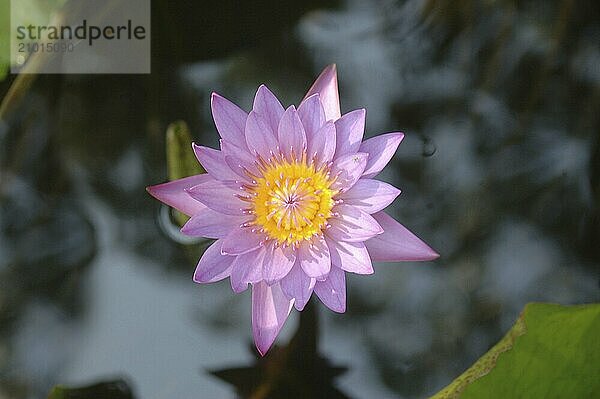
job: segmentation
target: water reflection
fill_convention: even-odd
[[[407,135],[391,165],[380,177],[404,190],[392,209],[399,219],[426,238],[444,256],[434,264],[379,265],[371,278],[349,279],[348,314],[321,313],[319,348],[332,364],[348,366],[348,371],[334,381],[339,390],[352,397],[422,397],[443,387],[499,338],[526,302],[536,300],[570,303],[598,301],[599,173],[599,94],[597,5],[537,0],[526,4],[477,1],[351,1],[309,12],[303,6],[289,11],[295,16],[275,24],[237,24],[244,16],[231,7],[222,23],[234,33],[220,41],[214,36],[189,51],[168,51],[173,42],[188,43],[187,39],[157,34],[154,73],[148,77],[99,76],[40,76],[18,109],[0,128],[0,398],[44,397],[53,383],[83,384],[117,376],[127,376],[140,398],[187,397],[199,391],[206,397],[232,397],[234,389],[204,372],[253,363],[254,357],[246,349],[250,340],[249,297],[232,295],[227,283],[197,287],[189,278],[202,247],[178,245],[159,228],[159,208],[143,193],[146,184],[164,179],[164,130],[175,119],[187,120],[200,143],[215,146],[217,138],[209,113],[208,96],[214,89],[248,107],[258,83],[266,83],[288,103],[297,102],[316,71],[328,62],[338,62],[343,110],[367,106],[367,136],[400,128]],[[162,13],[188,29],[201,25],[207,35],[215,8],[171,3]],[[297,326],[290,319],[280,341],[286,344]],[[232,40],[239,36],[239,25],[250,32],[242,44]],[[154,27],[173,26],[156,19]],[[13,78],[1,83],[2,94]]]
[[[297,330],[284,347],[274,347],[268,356],[261,358],[256,351],[255,347],[251,345],[251,350],[257,357],[256,363],[250,366],[236,367],[211,371],[210,373],[234,386],[241,397],[258,398],[321,398],[343,399],[348,398],[334,383],[334,379],[345,372],[346,368],[332,365],[329,360],[324,357],[319,353],[318,346],[319,330],[317,312],[315,308],[317,301],[313,299],[306,307],[301,314]]]

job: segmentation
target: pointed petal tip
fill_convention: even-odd
[[[267,92],[272,94],[272,91],[268,88],[266,84],[263,83],[262,85],[261,83],[257,89],[256,94],[258,94],[266,91]]]
[[[164,186],[170,182],[164,182],[166,183],[162,183],[154,185],[148,186],[145,188],[146,190],[151,196],[160,201],[163,202],[163,195],[161,195],[165,190],[164,191]]]
[[[263,357],[272,345],[286,321],[293,306],[294,300],[286,297],[279,284],[269,286],[263,281],[253,284],[252,295],[252,327],[254,342],[257,349]]]
[[[389,215],[382,210],[372,215],[375,219],[385,230],[384,234],[375,237],[365,242],[371,258],[374,262],[429,261],[437,258],[440,255],[430,247],[421,239]]]
[[[419,239],[421,243],[420,255],[416,261],[432,261],[438,259],[440,256],[440,254],[425,242]]]
[[[322,70],[306,94],[304,98],[305,99],[316,93],[320,93],[320,99],[323,105],[325,112],[326,120],[335,120],[339,119],[341,115],[338,88],[337,69],[335,64],[330,64]]]
[[[398,142],[401,142],[405,136],[406,135],[402,132],[396,132],[394,133],[390,133],[391,136],[395,138]]]
[[[426,255],[429,256],[423,260],[432,261],[438,259],[440,256],[440,254],[436,252],[436,251],[431,248],[429,248],[430,250],[430,254]]]
[[[346,303],[342,304],[338,307],[337,308],[331,307],[327,307],[331,310],[336,313],[342,314],[346,312]]]
[[[229,101],[224,96],[219,93],[215,91],[212,91],[210,95],[211,98],[211,102],[215,100],[224,100]]]
[[[310,297],[305,301],[300,301],[296,299],[294,301],[294,308],[298,311],[303,311],[310,299]],[[312,297],[312,292],[311,295]]]
[[[185,224],[180,228],[180,232],[185,235],[190,236],[192,235],[190,234],[189,233],[188,227],[187,229],[186,227],[187,223]]]
[[[203,282],[200,276],[200,274],[197,269],[196,270],[193,275],[193,279],[192,277],[193,282],[199,284],[203,284]]]
[[[255,346],[257,350],[261,357],[264,357],[273,345],[279,333],[279,330],[273,331],[263,331],[253,330],[253,338]]]
[[[327,74],[331,74],[337,77],[337,67],[336,63],[332,63],[332,64],[327,65],[322,71],[319,76],[324,76]]]
[[[257,350],[260,356],[263,357],[265,356],[271,347],[274,341],[270,343],[263,342],[259,342],[255,337],[254,343]]]
[[[212,93],[211,91],[210,99],[211,109],[212,109],[215,102],[218,101],[223,98],[221,95],[214,91]]]

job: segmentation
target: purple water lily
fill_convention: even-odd
[[[233,291],[239,293],[252,286],[252,320],[254,340],[258,350],[263,356],[271,346],[293,307],[301,312],[314,292],[327,307],[336,312],[344,312],[346,308],[346,290],[345,273],[373,274],[372,261],[390,262],[432,260],[439,255],[407,229],[382,211],[400,194],[400,190],[374,178],[391,159],[403,137],[403,133],[388,133],[363,141],[365,110],[361,109],[341,115],[335,65],[330,65],[322,72],[297,108],[292,105],[286,109],[266,86],[260,86],[255,96],[252,110],[248,113],[214,92],[210,101],[215,124],[221,137],[220,150],[192,145],[195,156],[208,173],[149,187],[150,194],[191,217],[181,230],[184,234],[216,239],[201,258],[194,274],[194,281],[200,283],[215,282],[229,277]]]

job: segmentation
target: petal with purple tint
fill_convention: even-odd
[[[331,261],[328,247],[324,239],[316,239],[312,244],[308,242],[302,242],[298,250],[298,254],[300,265],[301,267],[308,276],[314,278],[321,280],[325,278],[329,272],[331,267]]]
[[[326,120],[324,110],[320,100],[320,95],[317,93],[305,99],[298,107],[298,113],[304,127],[307,140],[309,143],[321,127],[322,127]]]
[[[180,179],[157,185],[147,187],[147,191],[155,198],[189,216],[192,216],[207,206],[192,197],[185,191],[188,189],[199,184],[214,180],[209,174],[201,174]]]
[[[363,108],[358,110],[352,111],[344,115],[339,119],[335,121],[336,133],[336,151],[335,156],[336,158],[347,154],[354,154],[359,150],[364,133],[366,112]]]
[[[225,162],[234,173],[246,180],[249,178],[247,171],[252,172],[255,176],[258,172],[255,163],[256,157],[250,154],[247,149],[243,149],[225,140],[221,140],[221,151],[223,154]]]
[[[380,211],[392,203],[401,191],[393,186],[387,183],[378,180],[361,178],[350,189],[339,196],[346,204],[354,206],[370,214]]]
[[[324,281],[317,281],[314,288],[314,291],[321,301],[330,309],[335,312],[344,313],[346,309],[346,288],[345,275],[344,271],[336,267],[333,267],[330,272],[327,279]]]
[[[264,247],[246,254],[238,255],[231,265],[231,276],[230,278],[231,286],[234,292],[239,293],[246,290],[249,283],[256,283],[262,280],[262,267],[265,251]]]
[[[321,73],[306,94],[305,99],[306,99],[316,93],[319,93],[321,102],[324,109],[326,120],[337,120],[341,116],[338,86],[336,65],[333,64],[326,67]]]
[[[306,274],[300,266],[298,262],[296,263],[288,274],[281,281],[280,285],[285,295],[290,299],[295,299],[294,306],[298,311],[302,311],[310,299],[316,280],[306,275]]]
[[[241,147],[245,147],[245,128],[247,116],[247,113],[228,100],[214,92],[211,97],[211,106],[214,122],[221,137]]]
[[[193,215],[181,229],[181,233],[191,236],[213,238],[222,238],[226,236],[234,229],[238,228],[248,218],[244,216],[238,216],[226,215],[215,211],[209,208],[205,207],[197,213]]]
[[[339,214],[339,216],[330,218],[329,221],[331,227],[326,230],[326,235],[330,238],[336,240],[352,242],[361,242],[383,233],[383,229],[373,217],[367,213],[355,207],[343,204],[345,205],[338,205],[332,209]]]
[[[253,111],[249,115],[247,121],[245,133],[246,135],[246,142],[248,147],[253,154],[260,154],[265,159],[269,158],[270,151],[275,151],[278,146],[277,133],[277,127],[274,131],[269,125],[267,119]]]
[[[376,136],[364,141],[360,146],[359,152],[365,152],[369,154],[367,165],[365,169],[363,177],[367,178],[371,178],[378,174],[387,164],[392,158],[404,136],[404,133],[389,133],[377,136]]]
[[[199,262],[194,273],[193,281],[197,283],[210,283],[222,280],[230,275],[232,262],[234,261],[234,257],[221,254],[221,250],[222,240],[216,240],[211,246],[206,249]]]
[[[303,125],[294,106],[292,105],[285,111],[280,121],[278,128],[278,139],[280,148],[283,153],[289,156],[293,153],[298,158],[306,146],[307,141]]]
[[[368,154],[364,153],[357,153],[355,154],[348,154],[336,159],[332,167],[332,174],[337,177],[335,181],[332,185],[332,188],[344,191],[352,187],[361,176],[367,163]]]
[[[254,99],[252,111],[263,118],[267,127],[272,135],[276,137],[280,120],[284,112],[284,109],[280,102],[276,97],[265,85],[261,85],[258,89]]]
[[[336,138],[335,126],[333,122],[330,121],[321,127],[308,143],[308,149],[307,153],[310,158],[315,158],[317,161],[326,163],[331,161],[335,152]]]
[[[223,254],[232,255],[239,255],[250,252],[258,248],[259,248],[261,242],[265,237],[261,235],[251,231],[252,227],[239,227],[239,226],[231,231],[223,240],[222,251]]]
[[[246,193],[236,188],[235,182],[221,181],[212,179],[203,183],[194,186],[186,190],[189,195],[196,200],[201,202],[210,208],[218,212],[230,215],[242,215],[242,209],[246,208],[248,204],[237,197]]]
[[[327,243],[330,250],[332,264],[346,271],[359,274],[371,274],[374,272],[369,254],[363,242],[349,242],[339,241],[333,242],[327,239]]]
[[[288,274],[296,260],[296,255],[294,250],[290,247],[283,248],[282,246],[276,246],[272,244],[267,247],[263,263],[263,279],[270,285],[280,280]]]
[[[221,151],[203,146],[199,146],[194,143],[192,143],[193,150],[197,159],[207,172],[214,178],[218,180],[234,180],[239,179],[238,175],[232,171],[225,161],[224,155]]]
[[[283,292],[279,284],[275,284],[270,286],[263,282],[253,284],[252,295],[252,321],[254,341],[259,352],[263,357],[272,345],[276,337],[280,331],[291,310],[293,304],[293,300],[288,299]]]
[[[372,261],[390,262],[401,261],[419,261],[432,260],[438,258],[438,254],[420,239],[406,228],[384,212],[379,212],[372,215],[384,229],[384,233],[365,242],[368,251]]]

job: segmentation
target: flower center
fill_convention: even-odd
[[[271,158],[268,163],[263,161],[258,163],[261,176],[254,176],[255,185],[244,187],[250,193],[251,207],[248,212],[254,215],[255,219],[252,223],[261,229],[268,237],[283,245],[297,245],[302,241],[321,235],[323,229],[328,228],[327,219],[332,216],[332,208],[337,202],[332,198],[338,191],[331,188],[334,179],[330,179],[329,165],[316,166],[314,162],[307,163],[305,155],[301,160],[290,161],[283,157]]]

